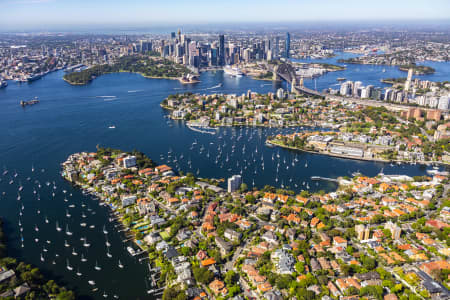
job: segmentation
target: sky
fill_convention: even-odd
[[[450,20],[450,0],[274,0],[224,0],[220,1],[212,0],[0,0],[0,28],[19,29],[38,27],[44,27],[102,25],[131,25],[194,24],[270,22],[307,22],[392,20]]]

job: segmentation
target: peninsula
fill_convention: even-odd
[[[75,85],[84,85],[90,82],[97,77],[105,74],[121,72],[129,72],[141,74],[143,77],[151,78],[176,79],[182,81],[183,83],[187,83],[197,78],[192,76],[188,76],[191,72],[186,67],[170,61],[164,58],[146,55],[134,55],[132,56],[123,56],[118,58],[117,62],[112,64],[96,65],[78,72],[74,72],[64,75],[63,79],[70,84]]]
[[[389,60],[389,57],[381,55],[378,56],[362,56],[353,58],[345,59],[339,59],[338,61],[339,63],[354,64],[363,64],[386,65],[391,65],[398,66],[399,70],[406,72],[410,69],[412,69],[415,75],[422,75],[433,74],[435,71],[435,69],[431,67],[422,65],[418,65],[414,63],[409,59],[401,60],[402,59],[396,60]]]
[[[300,298],[308,294],[312,300],[317,295],[339,295],[369,296],[375,298],[406,296],[412,299],[430,298],[432,293],[448,293],[449,278],[446,274],[450,266],[445,259],[448,255],[448,201],[444,200],[449,177],[437,171],[433,177],[378,174],[375,178],[359,175],[335,179],[339,189],[329,193],[321,192],[313,194],[269,187],[250,190],[239,175],[229,178],[226,191],[215,180],[195,178],[192,174],[178,173],[169,166],[156,164],[140,152],[128,152],[100,147],[97,152],[72,154],[63,165],[63,176],[82,189],[95,195],[112,209],[112,215],[123,225],[128,239],[135,240],[135,245],[128,251],[135,256],[148,257],[152,265],[152,285],[148,293],[162,296],[162,300],[201,298],[218,299],[238,297],[249,297],[263,299]]]

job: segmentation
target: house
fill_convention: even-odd
[[[161,236],[158,233],[154,232],[153,232],[144,237],[144,240],[147,244],[152,245],[161,240]]]
[[[265,232],[261,237],[261,238],[269,243],[271,243],[276,244],[277,242],[277,237],[273,232],[269,231]]]
[[[219,237],[215,237],[215,241],[219,249],[222,256],[223,256],[227,255],[232,248],[231,244],[227,242],[223,239]]]
[[[388,294],[384,296],[384,300],[398,300],[398,297],[394,294],[390,293],[392,294]]]
[[[429,276],[434,278],[435,274],[435,270],[440,270],[438,271],[445,269],[450,269],[450,262],[443,260],[439,261],[435,261],[427,263],[422,263],[424,264],[420,265],[420,269],[429,275]]]
[[[124,158],[123,157],[122,163],[124,168],[131,168],[136,166],[137,164],[136,160],[136,156],[128,156]]]
[[[30,291],[30,287],[29,287],[28,283],[25,283],[14,289],[14,296],[15,298],[19,298],[26,294]]]
[[[121,197],[122,207],[125,207],[134,204],[136,202],[137,198],[135,195],[122,195]]]
[[[347,246],[347,241],[341,237],[340,236],[336,236],[333,238],[334,246],[339,247],[346,248]]]
[[[167,259],[170,260],[171,260],[179,256],[179,254],[176,249],[172,246],[168,246],[167,249],[164,254]]]
[[[337,288],[330,280],[327,285],[328,288],[333,296],[337,298],[338,297],[342,294],[340,292]]]
[[[282,249],[277,249],[271,254],[271,258],[274,262],[276,267],[276,272],[279,274],[291,274],[295,272],[294,266],[295,264],[295,260],[293,256],[289,253],[286,251]]]
[[[224,233],[224,237],[228,239],[233,241],[237,241],[241,239],[242,235],[242,234],[238,232],[231,229],[227,228]]]
[[[225,286],[224,282],[221,281],[217,279],[216,279],[209,284],[209,287],[214,294],[217,295],[221,295],[219,294],[226,295],[228,291],[227,290]]]
[[[200,260],[204,260],[207,256],[207,255],[206,251],[202,250],[199,250],[197,254],[196,255],[197,259]]]
[[[0,283],[1,283],[10,279],[14,277],[15,276],[15,272],[12,270],[6,270],[1,272],[0,273]]]
[[[202,268],[203,267],[207,267],[215,264],[216,262],[214,258],[207,258],[209,259],[205,259],[201,261]]]

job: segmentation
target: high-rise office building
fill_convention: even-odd
[[[285,58],[289,58],[290,54],[290,33],[288,32],[286,33],[285,50]]]
[[[275,43],[274,47],[275,53],[274,51],[274,56],[277,57],[279,56],[279,39],[278,35],[275,39]]]
[[[224,35],[219,35],[219,39],[218,64],[221,66],[225,65],[225,44]]]

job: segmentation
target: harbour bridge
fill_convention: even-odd
[[[273,73],[273,80],[277,80],[282,79],[291,84],[291,92],[295,92],[298,93],[312,96],[325,97],[325,94],[319,92],[308,88],[303,85],[303,80],[297,82],[296,72],[294,68],[291,63],[285,62],[280,63],[282,64],[267,64],[268,69]]]

